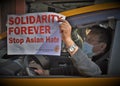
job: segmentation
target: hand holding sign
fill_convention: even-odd
[[[58,21],[63,23],[61,24],[60,25],[60,30],[62,35],[62,39],[63,41],[66,45],[66,47],[68,47],[75,42],[72,41],[71,33],[72,29],[72,28],[70,24],[68,23],[69,22],[63,19],[59,19]]]
[[[59,25],[58,20],[62,17],[64,20],[65,18],[65,16],[56,13],[48,12],[45,12],[41,13],[31,13],[20,15],[8,15],[7,26],[7,32],[8,30],[7,36],[8,34],[7,38],[8,50],[8,54],[12,55],[19,54],[33,54],[50,55],[60,55],[61,47],[61,37],[59,29]]]

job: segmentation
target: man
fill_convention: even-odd
[[[91,27],[91,28],[84,42],[83,43],[83,47],[81,48],[75,44],[75,43],[72,39],[71,34],[72,28],[68,21],[60,19],[59,22],[62,22],[62,24],[60,24],[60,28],[62,39],[66,46],[66,48],[70,55],[70,58],[73,64],[73,67],[78,71],[80,75],[87,76],[98,76],[102,74],[102,72],[99,66],[93,61],[92,60],[93,58],[91,57],[96,56],[106,53],[109,49],[108,43],[109,44],[110,44],[111,38],[109,32],[105,29],[99,26],[95,26]],[[35,72],[41,75],[48,75],[53,74],[48,70],[35,70]]]

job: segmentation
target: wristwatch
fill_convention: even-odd
[[[74,44],[70,46],[67,50],[67,51],[71,53],[75,51],[76,47],[77,47],[76,44]]]

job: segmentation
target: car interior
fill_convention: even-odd
[[[101,62],[104,63],[101,67],[104,72],[101,76],[97,76],[100,77],[107,77],[120,76],[120,68],[119,64],[120,58],[120,53],[119,55],[120,47],[119,45],[120,41],[120,19],[120,9],[111,9],[107,10],[104,10],[86,13],[72,16],[67,17],[68,22],[69,21],[72,26],[72,38],[76,44],[80,47],[82,47],[82,41],[84,41],[87,32],[86,32],[88,28],[94,25],[98,25],[107,29],[111,29],[112,31],[112,43],[110,47],[110,50],[101,57],[96,63],[97,65],[101,64]],[[49,70],[50,68],[63,67],[67,65],[71,65],[72,62],[71,61],[69,57],[69,53],[66,51],[64,43],[62,43],[62,47],[61,54],[60,56],[38,55],[7,55],[7,37],[0,39],[0,45],[3,45],[1,46],[0,47],[0,77],[83,77],[78,75],[79,76],[57,75],[43,76],[37,75],[34,71],[34,69],[38,69],[41,68],[45,70]],[[34,8],[34,6],[30,5],[32,6],[30,10],[29,4],[31,3],[27,3],[29,8],[28,11],[29,12],[36,12]],[[52,4],[46,3],[44,4],[46,5],[50,5]],[[0,34],[1,37],[4,34]],[[54,4],[53,8],[55,6]],[[106,28],[109,27],[111,28]],[[59,6],[61,6],[60,4]],[[53,10],[52,8],[51,10]],[[67,8],[66,10],[68,10]]]
[[[0,60],[1,58],[0,63],[0,76],[5,77],[13,76],[16,77],[27,76],[28,77],[41,77],[41,76],[36,74],[34,71],[34,69],[41,68],[45,70],[47,69],[48,70],[51,68],[58,67],[58,68],[62,66],[63,67],[67,65],[70,65],[71,63],[70,59],[68,58],[69,54],[65,49],[65,45],[63,43],[62,45],[61,56],[56,56],[34,55],[7,55],[6,45],[2,47],[0,51],[3,55],[1,55]],[[80,47],[82,46],[82,42],[81,39],[85,39],[86,35],[86,31],[87,31],[86,29],[93,25],[100,25],[102,27],[106,27],[106,28],[111,25],[109,25],[111,21],[107,20],[108,21],[103,21],[91,23],[90,24],[78,25],[75,27],[73,27],[72,37],[76,44]],[[103,76],[107,76],[108,72],[108,63],[110,60],[110,56],[111,50],[109,51],[104,55],[96,62],[98,65],[102,63],[99,62],[103,62],[104,63],[101,68],[102,68],[102,72],[103,70],[104,72]],[[52,76],[58,77],[62,76],[63,77],[69,77],[65,75],[50,75],[51,78],[51,76],[54,77]],[[113,39],[114,37],[115,29],[113,28],[112,27]],[[0,41],[2,43],[6,41],[6,39]],[[34,60],[35,64],[31,64],[31,62],[33,62]],[[81,77],[79,76],[73,76],[76,77]],[[73,77],[72,75],[71,77]],[[111,46],[112,48],[112,45]]]

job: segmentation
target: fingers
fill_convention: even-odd
[[[60,19],[59,17],[58,22],[62,22],[62,24],[67,23],[65,24],[69,24],[68,21],[61,18]]]
[[[67,20],[65,20],[61,18],[60,19],[59,17],[58,22],[65,22]]]
[[[37,74],[42,75],[44,74],[43,70],[39,69],[35,69],[37,70],[34,70]]]
[[[49,70],[37,69],[33,71],[35,72],[39,75],[43,75],[48,76],[49,74]]]
[[[71,32],[72,28],[68,21],[67,20],[59,19],[58,23],[59,22],[63,22],[59,25],[60,29],[61,35],[63,41],[66,42],[67,39],[71,39]]]
[[[60,24],[60,28],[63,32],[64,29],[64,31],[67,30],[71,30],[71,26],[68,21],[63,19],[59,19],[58,23],[59,22],[63,22]]]

